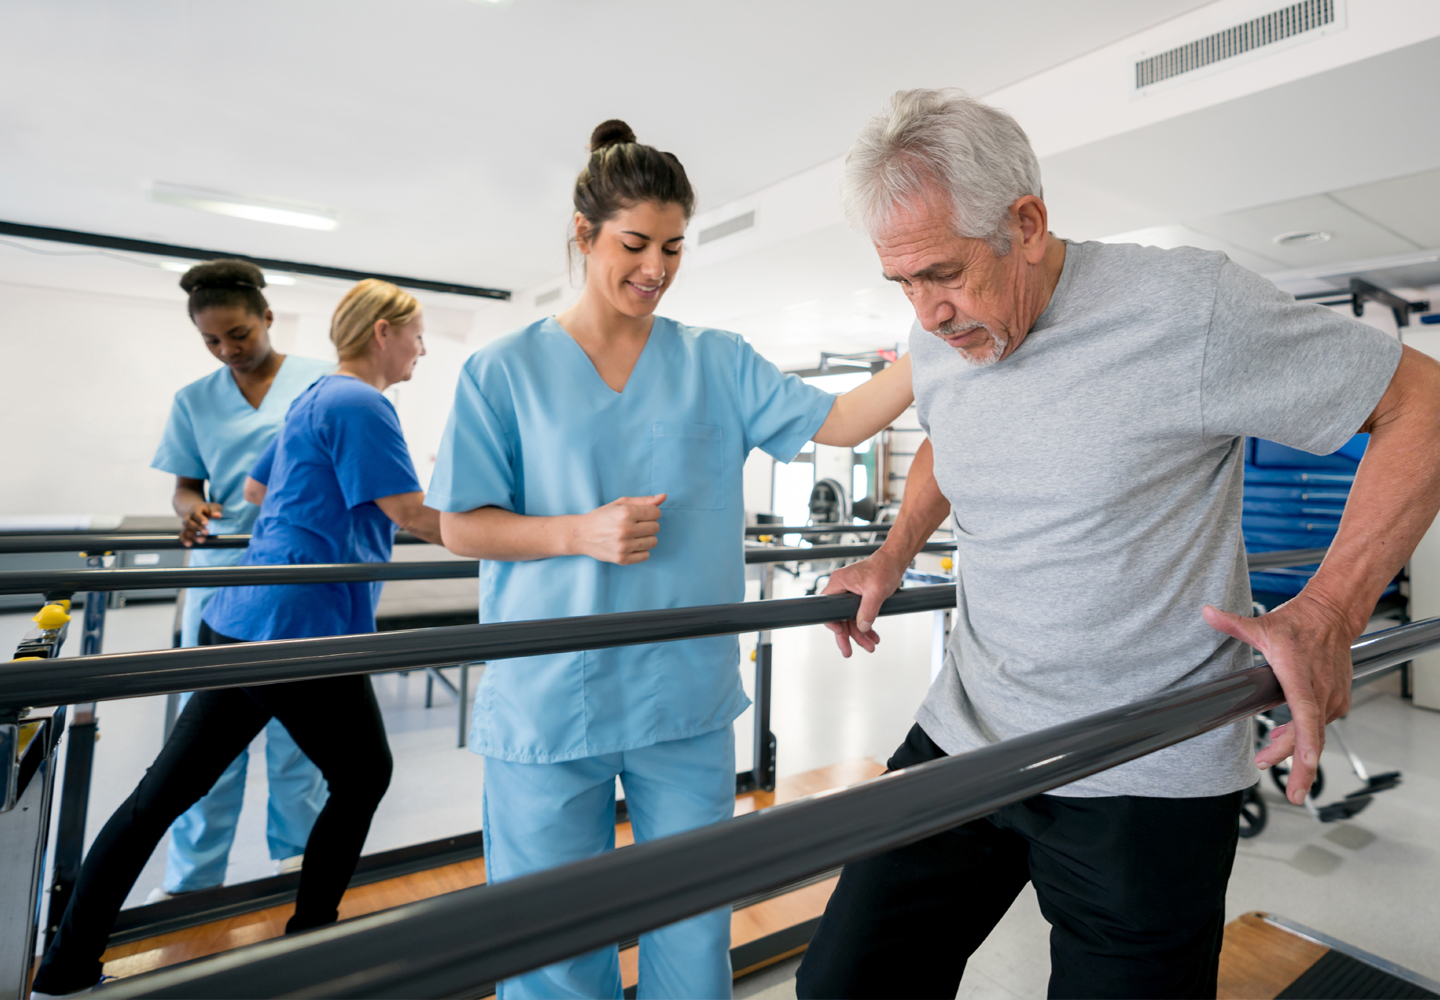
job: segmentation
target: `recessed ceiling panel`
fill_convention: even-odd
[[[1292,200],[1238,212],[1185,221],[1191,228],[1234,244],[1249,251],[1281,262],[1289,268],[1312,266],[1329,262],[1380,256],[1418,249],[1414,244],[1332,198],[1323,195]],[[1278,242],[1276,238],[1301,233],[1328,234],[1328,239],[1309,241],[1294,239]]]
[[[1102,243],[1128,243],[1165,248],[1186,246],[1225,253],[1233,260],[1242,266],[1261,273],[1274,270],[1283,265],[1273,257],[1257,254],[1228,242],[1179,224],[1173,224],[1122,233],[1103,238]]]
[[[1425,172],[1338,191],[1332,197],[1423,247],[1440,247],[1440,169]]]

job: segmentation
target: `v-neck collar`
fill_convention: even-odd
[[[227,365],[225,369],[229,384],[239,398],[240,402],[252,413],[259,413],[271,397],[285,369],[285,365],[291,359],[289,354],[281,362],[265,394],[261,399],[258,405],[252,405],[240,387],[232,369]]]
[[[656,315],[652,320],[652,326],[645,343],[630,372],[624,387],[618,391],[611,387],[600,374],[593,361],[576,339],[552,316],[544,321],[552,326],[569,343],[601,388],[616,399],[625,398],[625,394],[635,382],[637,376],[651,351],[652,346],[656,341],[657,327],[666,320]]]

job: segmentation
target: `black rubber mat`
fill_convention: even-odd
[[[1275,1000],[1440,1000],[1440,995],[1410,983],[1345,954],[1331,950],[1279,994]]]

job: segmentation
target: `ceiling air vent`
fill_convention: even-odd
[[[756,211],[752,210],[743,214],[709,227],[700,231],[698,238],[699,246],[714,241],[755,226]]]
[[[1135,65],[1135,88],[1139,90],[1253,51],[1314,31],[1336,25],[1338,0],[1303,0],[1270,13],[1137,61]]]
[[[558,287],[540,294],[535,297],[534,302],[535,307],[540,307],[556,301],[560,298],[561,292],[561,288]]]

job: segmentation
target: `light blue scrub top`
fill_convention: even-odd
[[[536,517],[584,513],[621,497],[665,493],[657,545],[643,563],[624,567],[579,556],[519,562],[482,562],[480,616],[487,623],[738,602],[744,599],[742,467],[755,447],[788,462],[824,423],[835,397],[781,372],[734,333],[685,326],[658,316],[623,393],[608,388],[581,347],[551,318],[491,343],[467,360],[425,500],[429,507],[457,513],[489,505]],[[749,705],[740,683],[738,639],[727,636],[490,662],[477,688],[471,751],[517,762],[556,762],[627,750],[711,732],[728,725]]]
[[[210,534],[249,533],[260,510],[242,497],[245,477],[276,434],[292,402],[317,379],[334,371],[335,363],[289,355],[285,358],[259,407],[251,407],[225,366],[177,391],[165,430],[151,467],[178,476],[208,481],[208,500],[224,505],[224,518],[210,521]],[[190,566],[236,565],[244,554],[244,549],[207,549],[202,545],[191,550]]]
[[[248,533],[261,509],[244,498],[245,478],[282,424],[291,403],[319,377],[335,371],[335,362],[287,355],[259,406],[251,406],[228,368],[221,368],[178,391],[151,468],[189,479],[208,480],[210,502],[224,505],[225,517],[210,522],[210,535],[231,535]],[[201,544],[190,551],[191,566],[220,566],[238,563],[245,549],[207,549]]]

